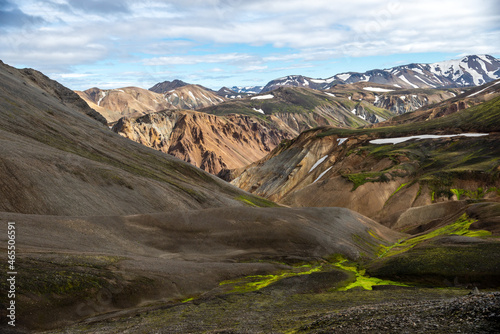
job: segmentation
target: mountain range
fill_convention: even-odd
[[[475,86],[490,82],[500,78],[500,61],[489,55],[470,55],[456,60],[452,60],[428,64],[413,64],[398,66],[382,70],[378,69],[371,70],[363,73],[355,72],[349,72],[341,73],[325,79],[316,79],[298,75],[292,75],[276,79],[271,81],[265,85],[261,92],[264,93],[275,89],[282,86],[287,86],[306,87],[314,89],[323,90],[328,89],[337,84],[348,84],[360,82],[369,82],[390,85],[399,88],[446,88]]]
[[[384,70],[390,81],[378,84],[373,76],[350,84],[352,73],[341,82],[314,90],[308,77],[300,79],[306,87],[283,85],[263,93],[232,91],[242,97],[225,97],[199,85],[163,83],[153,91],[134,87],[74,92],[34,69],[16,69],[0,62],[0,223],[5,232],[15,221],[16,241],[16,329],[0,323],[1,332],[89,333],[156,332],[251,332],[325,333],[330,332],[496,332],[500,331],[500,126],[500,80],[493,78],[495,61],[486,56],[469,56],[457,62],[427,68],[411,65],[398,71]],[[444,87],[407,87],[403,82],[417,83],[414,73],[423,80],[451,80]],[[0,317],[7,320],[9,297],[0,293]],[[3,292],[12,287],[7,270],[1,270],[0,285]],[[0,237],[5,252],[10,242],[7,232]],[[487,73],[480,78],[471,71]]]

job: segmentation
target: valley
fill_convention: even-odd
[[[223,88],[217,91],[178,80],[160,82],[148,90],[137,87],[73,91],[33,69],[18,69],[0,62],[0,226],[5,232],[10,221],[16,225],[17,328],[0,323],[5,333],[240,333],[458,332],[484,333],[500,331],[500,126],[500,89],[497,59],[486,55],[433,64],[413,64],[363,73],[341,73],[324,80],[292,75],[261,86]],[[1,291],[8,289],[6,261],[0,273]],[[7,319],[7,294],[0,295],[1,317]],[[2,250],[7,252],[8,234],[1,233]]]

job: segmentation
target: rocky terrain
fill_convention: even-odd
[[[259,118],[242,115],[215,116],[200,112],[182,110],[184,111],[165,111],[134,118],[122,118],[114,125],[112,130],[125,137],[144,145],[177,157],[198,167],[212,174],[216,174],[223,170],[239,168],[243,167],[262,158],[278,145],[283,139],[291,139],[290,135],[283,131],[277,129],[271,124]]]

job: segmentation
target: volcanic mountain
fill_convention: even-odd
[[[349,72],[338,74],[326,79],[315,79],[298,75],[293,75],[277,79],[271,81],[262,89],[262,93],[268,92],[283,86],[287,86],[306,87],[314,89],[324,90],[329,88],[336,84],[349,84],[359,82],[366,82],[384,84],[399,88],[446,88],[476,86],[484,84],[500,78],[500,61],[489,55],[471,55],[455,60],[451,60],[429,64],[411,64],[394,67],[382,70],[378,69],[371,70],[363,73],[353,72]]]

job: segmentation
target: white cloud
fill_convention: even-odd
[[[232,64],[241,63],[246,63],[256,61],[256,57],[248,54],[238,53],[228,53],[226,54],[212,54],[196,56],[180,56],[158,57],[143,60],[144,65],[191,65],[203,63],[228,63]]]
[[[98,62],[124,63],[135,62],[150,67],[213,64],[225,71],[224,65],[237,66],[236,71],[276,71],[276,62],[280,68],[306,67],[317,61],[326,61],[342,57],[352,57],[406,53],[441,52],[462,54],[479,53],[500,54],[500,14],[497,2],[493,0],[392,1],[352,0],[341,4],[328,0],[276,0],[272,1],[214,0],[151,0],[133,1],[89,0],[84,3],[76,0],[25,0],[19,2],[17,14],[41,19],[20,26],[3,29],[0,22],[0,59],[13,65],[24,65],[67,74],[76,66],[94,65]],[[291,49],[285,54],[264,46]]]

